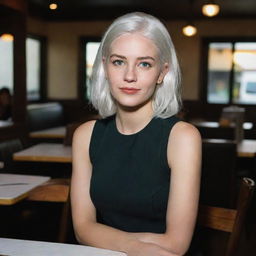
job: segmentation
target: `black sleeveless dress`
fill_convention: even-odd
[[[90,157],[93,167],[90,188],[90,195],[97,212],[97,222],[128,232],[143,232],[164,233],[166,228],[166,214],[169,190],[170,178],[170,170],[167,160],[167,147],[169,135],[172,128],[179,119],[173,116],[165,119],[157,118],[153,118],[146,127],[137,133],[130,135],[123,135],[117,130],[114,116],[102,120],[98,120],[95,124],[92,135],[90,145]]]

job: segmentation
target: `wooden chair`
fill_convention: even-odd
[[[200,202],[201,204],[228,208],[232,208],[236,206],[235,202],[237,201],[238,185],[236,179],[237,166],[236,162],[237,156],[236,158],[237,153],[236,146],[235,142],[231,141],[223,140],[203,140],[202,149],[202,174],[201,181]]]
[[[198,220],[199,225],[209,228],[222,231],[229,232],[230,234],[226,250],[224,256],[234,256],[237,248],[238,242],[240,238],[241,232],[245,222],[247,210],[248,210],[255,186],[255,184],[253,180],[249,178],[243,178],[241,185],[236,209],[230,209],[217,207],[213,207],[204,205],[200,205],[199,209]]]
[[[37,187],[31,191],[29,193],[27,200],[33,201],[50,202],[60,202],[64,203],[61,215],[59,227],[58,238],[57,237],[58,242],[62,242],[62,243],[66,241],[68,226],[69,228],[70,218],[71,218],[70,209],[69,191],[70,183],[70,179],[51,179],[51,180]]]

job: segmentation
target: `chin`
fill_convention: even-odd
[[[150,104],[152,107],[151,100],[147,100],[149,101],[141,102],[119,102],[118,104],[120,107],[122,109],[130,112],[135,111],[143,107],[148,104]]]

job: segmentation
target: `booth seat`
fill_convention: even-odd
[[[58,102],[53,102],[51,103],[29,104],[27,107],[27,118],[28,130],[31,132],[60,126],[65,125],[64,116],[63,106]]]

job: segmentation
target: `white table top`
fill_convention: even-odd
[[[5,120],[7,121],[0,120],[0,128],[3,127],[7,127],[13,125],[13,122],[10,120]]]
[[[27,193],[34,188],[39,185],[49,180],[51,178],[49,177],[43,176],[25,175],[11,174],[1,173],[0,176],[0,205],[8,205],[13,204],[17,202],[26,197]]]
[[[0,238],[0,255],[17,256],[125,256],[125,253],[117,252],[109,250],[101,249],[87,246],[56,243],[43,242],[35,241],[22,240],[12,239]]]
[[[211,121],[192,120],[191,119],[191,123],[195,125],[196,126],[201,127],[212,128],[216,128],[221,127],[223,126],[220,126],[219,122]],[[249,122],[244,122],[243,125],[243,129],[248,130],[252,129],[253,125],[253,123]],[[235,126],[235,124],[233,123],[229,126],[226,127],[229,128],[234,128]],[[225,127],[225,126],[223,127],[224,129]]]
[[[71,146],[65,146],[61,143],[41,143],[39,144],[38,144],[13,154],[13,159],[17,161],[26,161],[47,162],[52,162],[67,163],[71,163],[72,161],[72,153]]]
[[[32,138],[65,138],[66,132],[66,127],[64,126],[59,126],[61,127],[56,127],[48,129],[41,130],[32,132],[29,133],[29,137]]]

